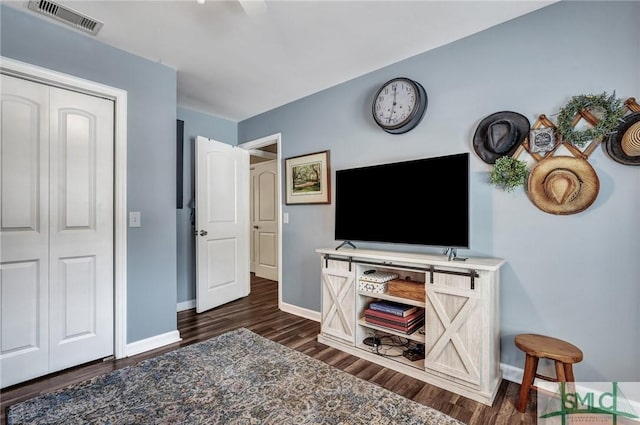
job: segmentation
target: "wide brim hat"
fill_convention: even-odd
[[[489,164],[494,164],[497,159],[503,156],[511,156],[521,144],[529,134],[530,128],[530,122],[525,116],[516,112],[508,111],[501,111],[492,114],[484,118],[477,127],[473,139],[473,147],[478,156],[484,161]]]
[[[566,215],[578,213],[588,208],[596,200],[599,190],[599,179],[594,169],[585,159],[568,156],[554,156],[540,161],[534,166],[529,175],[527,191],[530,199],[538,208],[545,212],[560,215]]]
[[[612,159],[622,164],[629,165],[640,165],[640,112],[627,115],[623,118],[622,122],[612,134],[608,138],[604,144],[605,150]]]

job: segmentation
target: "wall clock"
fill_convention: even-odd
[[[418,125],[422,119],[426,110],[428,102],[426,91],[420,83],[407,78],[394,78],[383,85],[378,91],[373,101],[372,111],[375,122],[385,131],[392,134],[401,134],[409,131]]]

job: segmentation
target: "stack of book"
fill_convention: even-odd
[[[390,329],[408,334],[413,333],[424,324],[424,309],[417,307],[389,301],[376,301],[370,303],[368,308],[365,310],[364,315],[365,322]]]

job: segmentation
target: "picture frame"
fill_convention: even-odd
[[[555,129],[550,127],[545,128],[531,129],[530,133],[529,142],[531,152],[538,152],[544,154],[551,151],[555,149],[557,143]]]
[[[286,195],[285,202],[287,205],[296,204],[331,204],[330,154],[330,150],[326,150],[309,154],[289,158],[285,159],[285,181]]]

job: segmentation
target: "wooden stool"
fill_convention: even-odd
[[[536,377],[553,382],[575,382],[573,373],[572,364],[580,362],[583,358],[583,354],[581,350],[575,346],[562,340],[546,336],[534,334],[520,334],[515,337],[515,345],[526,354],[525,368],[519,396],[518,411],[524,413],[526,409],[529,394],[531,389],[538,390],[533,384]],[[537,374],[537,370],[538,362],[541,357],[555,361],[556,379],[549,377]]]

